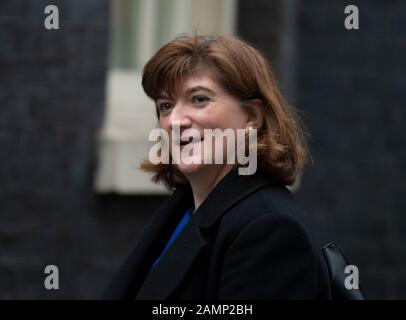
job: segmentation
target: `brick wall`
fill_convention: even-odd
[[[310,144],[313,162],[303,177],[300,190],[296,194],[298,200],[316,220],[323,243],[333,240],[340,245],[351,261],[359,267],[361,283],[368,298],[406,298],[406,251],[405,232],[406,192],[404,175],[406,159],[406,142],[404,130],[406,111],[404,107],[406,80],[405,74],[406,66],[406,3],[402,1],[289,1],[291,7],[297,9],[294,18],[295,52],[288,55],[296,58],[290,63],[295,66],[296,84],[287,84],[296,88],[296,94],[289,99],[303,114],[304,120],[311,135]],[[283,80],[285,68],[279,63],[282,43],[288,40],[283,28],[282,2],[240,0],[239,34],[264,50],[279,72],[278,76]],[[360,17],[360,30],[347,31],[344,27],[344,9],[349,4],[358,5]],[[274,46],[276,30],[278,40]],[[290,7],[284,0],[285,9]],[[292,12],[288,13],[292,20]]]
[[[406,79],[404,72],[406,68],[406,3],[402,1],[309,1],[300,3],[298,11],[298,38],[297,105],[305,114],[306,123],[312,136],[311,146],[314,163],[306,173],[298,196],[309,210],[322,222],[325,240],[335,240],[345,251],[360,271],[360,280],[369,298],[406,298],[406,244],[404,235],[406,228],[404,216],[406,210],[404,169],[406,161],[406,142],[404,130],[406,111],[404,107]],[[360,29],[349,31],[344,28],[344,7],[349,4],[357,5],[360,13]]]
[[[96,164],[96,134],[101,125],[103,119],[108,41],[108,0],[37,1],[7,0],[0,2],[0,250],[0,299],[13,298],[97,298],[126,254],[133,239],[152,211],[162,202],[163,198],[145,197],[96,196],[92,189],[94,169]],[[52,263],[59,267],[60,291],[47,291],[44,287],[44,267]],[[60,30],[46,30],[44,26],[44,7],[49,4],[58,5],[60,17]]]

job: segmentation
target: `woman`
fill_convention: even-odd
[[[151,159],[141,164],[143,169],[154,174],[153,181],[164,184],[175,192],[154,214],[145,228],[132,252],[103,296],[110,299],[317,299],[330,297],[329,280],[318,245],[314,243],[304,221],[304,215],[285,186],[293,184],[301,172],[307,157],[306,145],[297,116],[287,105],[282,97],[270,67],[261,53],[251,46],[237,38],[221,36],[181,36],[162,47],[148,62],[144,68],[142,84],[147,95],[155,101],[159,127],[169,133],[176,129],[180,130],[180,137],[175,144],[170,134],[168,140],[171,163],[152,163]],[[233,130],[247,130],[247,142],[250,128],[256,131],[257,137],[255,148],[258,166],[251,174],[240,175],[241,164],[226,161],[213,163],[214,156],[209,154],[209,150],[227,155],[230,150],[218,143],[211,148],[204,144],[203,132],[208,129]],[[184,159],[174,163],[174,145],[183,149],[194,145],[193,163]],[[181,134],[192,128],[200,135],[199,139],[188,144],[189,140]]]

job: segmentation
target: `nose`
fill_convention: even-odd
[[[180,103],[179,103],[174,106],[169,116],[169,124],[171,132],[175,127],[176,127],[180,128],[181,132],[186,129],[190,128],[192,125],[192,121],[189,114],[188,115],[187,106]]]

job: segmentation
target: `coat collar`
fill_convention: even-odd
[[[194,214],[199,217],[199,225],[203,228],[209,228],[231,207],[257,190],[273,182],[271,176],[262,171],[258,171],[252,175],[239,175],[238,168],[234,168],[217,184]]]
[[[208,240],[203,236],[202,229],[212,227],[228,209],[257,190],[271,183],[270,177],[262,172],[258,172],[251,176],[238,176],[238,168],[232,170],[218,183],[198,209],[194,213],[191,219],[166,253],[162,257],[154,269],[148,274],[148,270],[152,263],[164,246],[166,241],[187,209],[193,205],[193,196],[189,185],[179,186],[174,193],[154,215],[144,232],[138,245],[130,256],[121,280],[123,288],[132,288],[131,292],[138,292],[135,299],[167,299],[174,291],[182,281],[195,260],[206,246]],[[131,285],[122,282],[132,281]],[[128,291],[126,295],[131,295]]]

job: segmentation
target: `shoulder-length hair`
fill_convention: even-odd
[[[251,45],[235,37],[227,36],[207,36],[199,35],[189,36],[183,35],[164,45],[146,64],[143,70],[142,85],[146,94],[155,101],[164,93],[171,97],[174,92],[179,81],[201,68],[211,68],[215,73],[218,83],[232,95],[239,100],[242,107],[250,114],[259,112],[261,116],[260,123],[257,128],[257,155],[258,167],[270,174],[276,180],[286,185],[291,185],[300,174],[308,158],[308,148],[306,143],[304,130],[296,111],[286,103],[281,93],[271,66],[262,53]],[[152,181],[156,183],[164,183],[168,189],[175,189],[177,184],[183,184],[187,183],[185,176],[172,164],[153,164],[148,160],[144,160],[139,167],[143,170],[153,174]],[[156,109],[158,119],[160,114]]]

